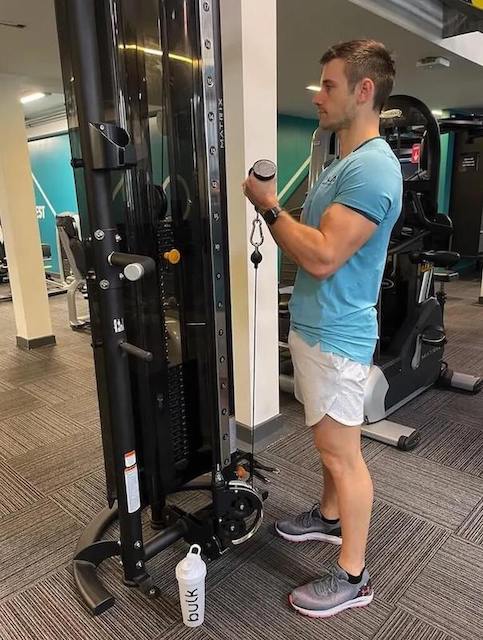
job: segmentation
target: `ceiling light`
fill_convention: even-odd
[[[320,86],[314,85],[310,85],[305,88],[310,91],[319,92],[320,90]]]
[[[26,104],[42,98],[46,96],[46,94],[41,92],[34,92],[36,93],[29,94],[20,98],[20,100],[22,104]]]

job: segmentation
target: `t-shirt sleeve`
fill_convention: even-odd
[[[380,154],[370,154],[366,153],[346,164],[338,178],[335,196],[332,202],[342,204],[361,214],[376,224],[380,224],[391,209],[399,187],[396,182],[401,179],[396,174],[393,164],[390,159]]]

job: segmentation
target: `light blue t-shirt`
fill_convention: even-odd
[[[364,364],[371,363],[378,336],[378,330],[376,306],[385,265],[388,245],[392,229],[400,214],[402,203],[402,176],[399,162],[388,144],[381,138],[374,138],[364,143],[343,159],[333,161],[322,173],[305,201],[301,222],[309,226],[319,228],[321,216],[332,203],[340,203],[356,211],[378,225],[370,239],[331,276],[321,282],[299,267],[289,307],[291,316],[291,326],[311,347],[319,342],[321,351],[334,353]]]

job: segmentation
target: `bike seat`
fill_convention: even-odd
[[[444,251],[439,251],[427,250],[429,251],[414,252],[411,256],[411,262],[418,263],[426,262],[438,267],[450,268],[455,265],[460,259],[460,254],[456,252]]]

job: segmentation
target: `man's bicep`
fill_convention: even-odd
[[[376,230],[378,225],[367,217],[358,212],[338,203],[334,203],[328,207],[321,218],[319,229],[323,236],[329,253],[332,257],[332,262],[331,271],[334,272],[343,264],[367,242]]]

